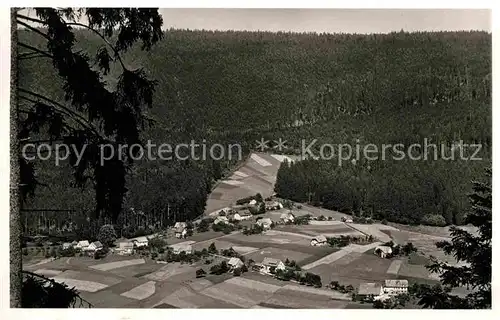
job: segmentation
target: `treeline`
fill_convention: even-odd
[[[143,141],[174,144],[205,140],[207,144],[241,144],[244,156],[261,136],[274,140],[283,136],[292,152],[299,152],[302,139],[318,139],[318,143],[351,143],[359,139],[365,143],[412,143],[427,138],[448,143],[459,140],[483,144],[483,158],[490,162],[491,154],[491,35],[484,32],[401,32],[382,35],[310,34],[255,32],[225,32],[170,30],[165,32],[164,39],[147,53],[135,46],[122,57],[129,68],[142,68],[157,82],[152,109],[147,112],[152,124],[143,131]],[[384,214],[388,219],[405,222],[420,221],[425,214],[441,214],[449,223],[458,222],[466,205],[465,190],[479,163],[420,163],[404,161],[370,163],[371,170],[361,178],[352,171],[359,167],[338,166],[334,161],[317,162],[305,161],[280,170],[276,191],[283,197],[298,201],[316,201],[329,208]],[[127,177],[127,196],[124,203],[125,211],[132,207],[150,217],[140,224],[145,228],[153,219],[155,224],[190,219],[202,214],[211,185],[238,163],[234,160],[142,161]],[[85,190],[73,187],[69,175],[71,168],[36,162],[38,180],[49,187],[40,186],[26,208],[77,209],[83,220],[93,208],[93,192],[90,180]],[[64,91],[48,59],[37,58],[20,61],[20,86],[42,94],[58,102],[63,102]],[[77,30],[78,47],[93,56],[104,44],[99,37],[89,32]],[[44,39],[32,32],[22,31],[19,38],[35,47],[45,49]],[[115,85],[114,78],[118,65],[109,71],[109,86]]]

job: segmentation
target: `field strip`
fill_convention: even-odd
[[[348,294],[344,294],[330,290],[326,290],[314,288],[303,286],[289,285],[285,285],[282,289],[297,291],[306,293],[311,294],[320,295],[330,297],[339,300],[344,300],[351,301],[352,297]]]
[[[278,234],[287,235],[296,236],[304,238],[311,239],[312,237],[313,236],[303,235],[305,234],[296,233],[285,231],[274,230],[270,230],[265,232],[265,234],[270,236],[275,235],[280,235]]]
[[[338,251],[317,260],[313,262],[302,267],[302,269],[308,270],[322,264],[328,264],[332,263],[350,253],[361,253],[366,251],[379,245],[380,245],[380,242],[376,242],[363,246],[359,245],[351,244],[345,247]]]
[[[263,158],[255,154],[252,154],[250,158],[256,162],[260,165],[264,167],[271,166],[272,166],[272,164]]]
[[[225,180],[220,182],[223,183],[234,186],[239,186],[244,184],[243,182],[236,180]]]
[[[338,251],[333,253],[311,263],[301,267],[303,268],[301,269],[307,270],[311,269],[319,265],[324,264],[328,264],[332,263],[348,254],[349,252],[345,250],[340,250]]]
[[[55,260],[55,258],[49,258],[42,260],[37,263],[32,264],[23,266],[25,268],[27,268],[40,265],[45,264],[51,262]]]
[[[365,245],[359,245],[355,244],[349,245],[349,246],[345,248],[351,252],[353,252],[362,253],[374,248],[382,244],[381,242],[373,242],[373,243]]]
[[[245,173],[240,171],[236,171],[235,170],[234,175],[236,175],[243,178],[249,177],[250,176]]]
[[[64,283],[70,288],[74,287],[75,288],[80,291],[92,292],[96,292],[103,289],[108,287],[109,286],[101,283],[90,281],[79,280],[73,279],[69,279],[57,277],[52,277],[51,279],[59,283]]]
[[[35,271],[34,272],[34,273],[45,276],[49,277],[58,275],[59,274],[63,272],[59,270],[43,269],[39,269]]]
[[[146,263],[144,259],[132,259],[134,260],[129,260],[119,261],[101,264],[95,265],[89,267],[91,268],[102,271],[107,271],[123,267],[141,264],[142,264]]]
[[[234,293],[228,292],[220,288],[216,287],[210,287],[200,292],[202,294],[215,299],[224,301],[231,304],[244,308],[249,308],[259,303],[256,301],[252,301],[247,298],[242,298]]]
[[[392,238],[380,230],[376,225],[362,224],[345,224],[348,226],[362,233],[367,235],[371,235],[377,239],[383,242],[388,242],[392,240]]]
[[[191,301],[197,296],[186,288],[180,288],[173,293],[168,296],[159,303],[160,304],[165,303],[173,306],[179,308],[199,308],[199,306],[195,304],[190,302]]]
[[[403,261],[401,260],[395,260],[394,262],[393,260],[387,271],[388,274],[392,274],[397,275],[401,266]]]
[[[264,291],[266,292],[273,293],[280,289],[282,287],[275,285],[269,284],[254,280],[237,277],[233,278],[230,278],[224,282],[229,283],[260,291]]]
[[[155,292],[155,282],[153,281],[149,281],[136,287],[128,291],[121,294],[121,296],[137,300],[142,300],[154,294]]]
[[[324,226],[339,225],[343,225],[346,223],[339,221],[317,221],[311,220],[310,222],[309,220],[309,225],[319,225]]]

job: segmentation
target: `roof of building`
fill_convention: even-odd
[[[87,246],[89,245],[89,241],[87,240],[81,240],[83,241],[79,241],[78,244],[78,245],[83,246]]]
[[[375,252],[376,250],[380,250],[385,253],[392,253],[392,248],[388,246],[378,246],[375,248]]]
[[[92,243],[94,246],[98,247],[102,247],[103,245],[100,241],[96,241]]]
[[[257,221],[258,224],[263,224],[268,225],[272,224],[272,220],[269,218],[264,218]]]
[[[294,218],[294,215],[292,213],[288,212],[289,213],[282,213],[280,217],[280,219],[287,219]]]
[[[243,263],[240,258],[235,257],[231,257],[228,263],[228,264],[232,266],[238,266],[243,264]]]
[[[174,226],[174,228],[185,227],[187,226],[187,223],[185,222],[176,222]]]
[[[265,257],[261,264],[267,266],[277,266],[281,261],[277,259],[266,257]]]
[[[403,288],[407,288],[408,286],[408,280],[400,279],[396,279],[398,280],[385,280],[385,287]]]
[[[327,238],[323,235],[318,235],[314,237],[313,236],[312,240],[316,240],[318,242],[326,242],[327,240]]]
[[[358,294],[363,295],[379,295],[381,292],[381,285],[377,283],[362,283],[359,285]]]
[[[138,237],[131,239],[131,241],[144,242],[148,242],[148,238],[144,236],[140,236],[142,237]]]

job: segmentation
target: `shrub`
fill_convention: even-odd
[[[215,245],[216,244],[212,242],[208,248],[208,253],[215,254],[217,254],[218,253],[217,249]]]
[[[202,269],[198,269],[196,272],[196,278],[204,277],[206,274],[206,272]]]
[[[246,265],[243,265],[241,268],[241,272],[244,273],[244,272],[248,272],[248,269]]]
[[[22,254],[26,256],[28,255],[28,251],[26,247],[24,249],[23,247]]]
[[[388,223],[389,222],[385,219],[384,218],[381,222],[382,224],[387,225]]]
[[[233,275],[236,276],[240,276],[241,274],[241,270],[240,268],[236,268],[235,270],[234,268]]]
[[[296,204],[296,208],[300,210],[300,208],[301,210],[303,206],[300,204],[298,204],[297,206]]]
[[[116,240],[117,236],[114,228],[113,225],[107,224],[108,225],[104,225],[100,228],[98,236],[98,240],[104,245],[102,246],[111,246]]]
[[[158,253],[156,252],[152,252],[151,255],[151,259],[153,259],[153,260],[157,258],[158,257]]]
[[[434,214],[432,215],[426,215],[422,217],[421,222],[423,224],[433,226],[445,226],[446,224],[446,222],[443,216],[442,215]]]
[[[157,236],[152,238],[148,240],[148,245],[151,249],[158,250],[163,249],[166,247],[167,243],[165,240]]]

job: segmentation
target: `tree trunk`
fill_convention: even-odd
[[[20,174],[19,149],[17,99],[18,72],[17,57],[17,45],[18,39],[16,18],[17,12],[17,8],[11,8],[11,69],[10,102],[10,203],[10,305],[12,309],[21,307],[22,270],[21,239],[22,221],[20,207]]]

